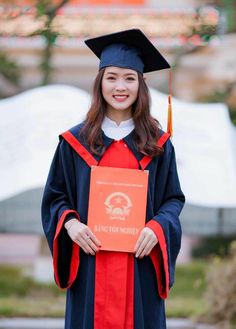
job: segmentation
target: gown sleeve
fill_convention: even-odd
[[[71,240],[64,226],[65,221],[72,218],[76,218],[80,221],[79,214],[75,211],[76,185],[75,172],[74,167],[72,150],[68,144],[61,138],[58,145],[53,158],[49,172],[43,195],[41,206],[42,225],[53,257],[53,265],[55,281],[60,288],[69,288],[75,279],[78,271],[79,263],[79,246]]]
[[[152,229],[157,236],[158,242],[151,252],[150,257],[154,266],[156,274],[158,290],[160,297],[166,298],[170,289],[174,282],[174,276],[176,260],[181,246],[181,236],[182,234],[179,216],[184,205],[185,197],[181,189],[177,171],[174,147],[170,141],[168,141],[165,147],[164,153],[161,159],[160,167],[157,175],[155,191],[156,198],[155,202],[156,206],[155,216],[145,225]]]

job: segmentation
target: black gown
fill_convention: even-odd
[[[82,124],[71,128],[68,135],[60,135],[60,140],[53,159],[44,192],[42,203],[42,218],[43,226],[53,257],[55,280],[59,287],[67,289],[65,329],[104,329],[108,328],[119,329],[166,329],[165,307],[164,300],[168,294],[169,289],[173,285],[176,259],[180,249],[181,241],[181,228],[179,220],[179,215],[186,200],[181,190],[177,172],[174,148],[170,140],[166,141],[163,154],[148,161],[146,168],[149,172],[148,192],[146,216],[146,225],[154,231],[159,241],[149,256],[140,260],[132,256],[132,261],[128,263],[127,272],[134,278],[130,281],[132,285],[133,305],[133,321],[120,325],[121,311],[119,305],[114,297],[114,303],[109,302],[109,308],[103,311],[111,317],[116,314],[111,323],[101,324],[101,319],[94,322],[95,289],[99,284],[96,280],[96,257],[85,254],[69,237],[63,225],[67,218],[76,217],[86,224],[87,220],[90,173],[90,164],[99,164],[100,156],[91,156],[88,146],[80,139],[79,134]],[[137,162],[137,166],[144,159],[135,147],[133,140],[133,131],[123,139],[123,143],[128,147],[133,163]],[[110,273],[109,278],[115,272],[113,266],[118,266],[116,261],[112,260],[107,262]],[[103,134],[103,138],[108,152],[114,141]]]

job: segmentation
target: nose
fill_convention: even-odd
[[[117,82],[115,88],[117,91],[122,91],[126,90],[126,86],[124,80],[122,79],[117,79]]]

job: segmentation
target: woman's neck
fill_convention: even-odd
[[[107,110],[106,112],[106,116],[110,119],[116,122],[117,126],[118,125],[123,121],[130,119],[132,117],[131,110],[130,108],[130,111],[111,111]]]

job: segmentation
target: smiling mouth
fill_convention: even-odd
[[[126,100],[129,96],[127,95],[113,95],[113,97],[116,101],[121,102]]]

